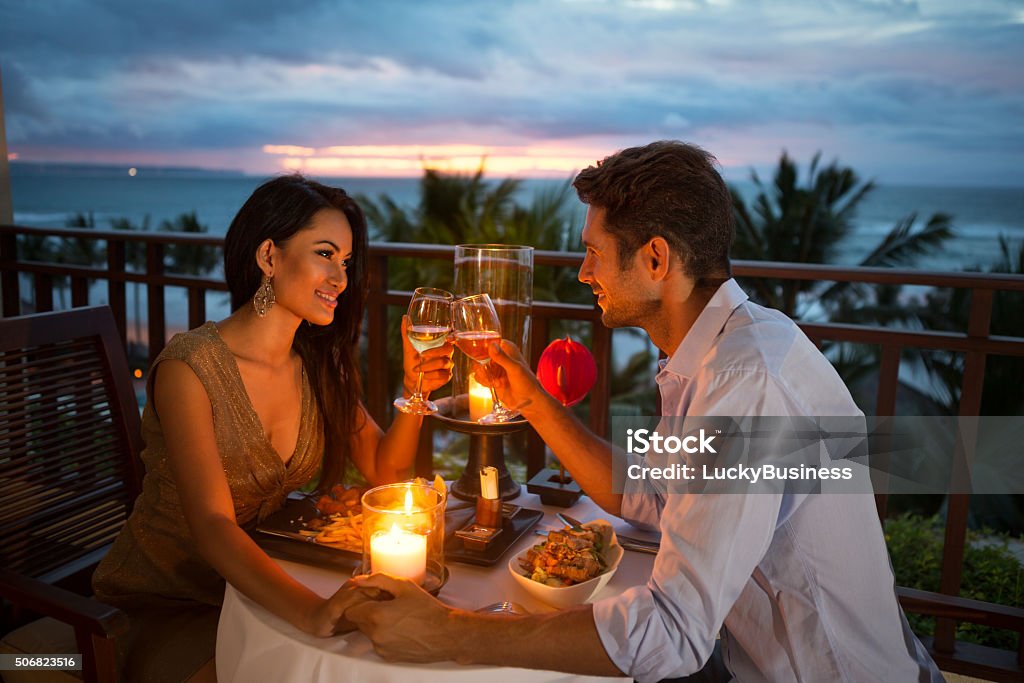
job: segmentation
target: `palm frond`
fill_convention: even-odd
[[[935,213],[921,230],[913,230],[917,215],[913,212],[903,219],[898,221],[882,241],[872,252],[861,261],[860,266],[876,266],[889,267],[903,265],[913,262],[917,257],[933,253],[942,247],[944,243],[955,235],[950,216],[942,213]]]

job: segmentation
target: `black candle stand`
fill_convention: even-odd
[[[470,420],[468,413],[468,396],[439,399],[435,401],[439,409],[432,417],[451,430],[470,435],[469,453],[464,473],[450,488],[450,493],[461,500],[475,501],[480,492],[479,474],[484,467],[493,466],[498,470],[498,480],[499,494],[502,499],[509,500],[518,497],[521,491],[521,485],[513,480],[506,466],[504,455],[503,436],[524,430],[529,423],[521,417],[507,423],[483,424]]]

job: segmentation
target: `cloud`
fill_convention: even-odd
[[[664,137],[730,142],[729,155],[742,157],[740,142],[752,149],[813,144],[844,157],[866,147],[859,135],[897,141],[934,165],[950,164],[966,143],[978,153],[1005,153],[1006,141],[1022,134],[1024,103],[1024,25],[1016,3],[987,0],[965,6],[953,0],[847,0],[762,3],[737,0],[632,2],[626,0],[484,3],[462,0],[439,2],[242,1],[190,3],[77,0],[23,4],[0,0],[0,66],[4,71],[8,134],[12,149],[101,149],[175,152],[184,149],[261,150],[265,144],[324,148],[332,145],[435,144],[515,145],[570,143],[579,149],[608,148]]]

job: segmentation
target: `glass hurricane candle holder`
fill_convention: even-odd
[[[499,319],[502,337],[511,341],[519,347],[525,359],[529,362],[531,317],[533,290],[533,248],[526,246],[494,244],[456,245],[454,260],[455,278],[453,294],[458,298],[484,293],[489,295]],[[453,396],[468,394],[473,364],[462,354],[454,354]]]
[[[439,591],[447,576],[444,561],[444,496],[429,485],[410,483],[400,483],[375,487],[362,496],[363,522],[363,555],[360,573],[380,572],[414,581],[430,593]]]

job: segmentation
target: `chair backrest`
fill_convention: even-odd
[[[90,569],[103,556],[123,525],[141,486],[141,445],[140,418],[125,354],[110,308],[104,306],[0,319],[0,567],[53,584]]]

